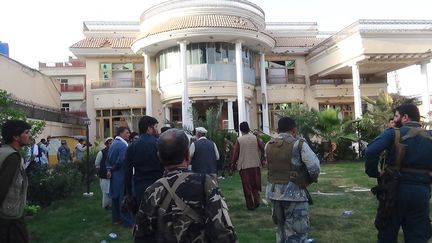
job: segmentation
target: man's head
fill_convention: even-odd
[[[149,133],[147,134],[153,135],[157,135],[158,133],[157,126],[158,122],[156,118],[149,116],[143,116],[139,121],[138,125],[139,127],[139,133],[142,134]]]
[[[130,131],[128,127],[127,127],[122,126],[117,128],[116,136],[118,136],[122,138],[126,141],[128,141],[130,135]]]
[[[157,145],[158,151],[158,155],[162,163],[166,167],[176,165],[181,165],[184,161],[186,164],[189,159],[189,141],[186,135],[183,130],[173,128],[168,130],[161,134],[158,140]]]
[[[67,141],[65,140],[61,140],[61,144],[62,146],[66,146],[67,145]]]
[[[278,132],[281,133],[286,133],[288,132],[295,133],[296,128],[296,124],[295,122],[292,118],[288,117],[282,117],[278,122]]]
[[[139,134],[136,132],[131,132],[129,138],[129,142],[131,143],[138,140],[139,138]]]
[[[196,129],[195,127],[196,135],[198,138],[205,136],[206,136],[206,134],[208,131],[203,127],[197,127]]]
[[[11,144],[16,146],[14,147],[19,147],[19,148],[23,146],[28,145],[32,142],[31,141],[30,139],[31,135],[30,131],[31,127],[27,122],[19,120],[7,120],[2,126],[1,132],[3,139],[6,144]]]
[[[250,129],[248,124],[245,120],[244,122],[241,122],[240,125],[240,131],[244,134],[245,134],[249,133]]]
[[[108,147],[112,144],[113,140],[113,138],[111,137],[109,137],[105,139],[104,143],[106,147]]]
[[[84,144],[85,140],[86,139],[81,138],[77,141],[81,144]]]
[[[412,104],[403,104],[395,108],[394,122],[396,127],[401,127],[410,121],[414,121],[419,122],[420,120],[420,114],[418,109],[416,105]]]
[[[46,144],[47,142],[45,138],[43,138],[39,141],[43,144]]]

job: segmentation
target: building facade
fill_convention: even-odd
[[[61,96],[60,97],[60,109],[63,113],[82,117],[86,117],[86,112],[87,108],[86,101],[86,69],[85,62],[69,57],[68,62],[52,63],[43,63],[39,62],[39,70],[43,73],[55,79],[60,85]]]
[[[315,22],[283,23],[266,23],[264,11],[254,3],[243,0],[170,0],[145,9],[138,22],[85,22],[83,31],[85,38],[72,45],[69,50],[85,64],[84,81],[87,113],[91,120],[91,136],[99,139],[113,135],[116,127],[126,125],[137,132],[137,121],[144,114],[156,117],[161,123],[178,122],[189,129],[193,128],[192,113],[203,114],[208,107],[218,105],[222,106],[222,121],[219,125],[227,129],[237,129],[239,122],[248,121],[252,128],[258,128],[267,133],[275,130],[277,123],[277,111],[293,103],[303,103],[317,109],[328,107],[340,108],[342,116],[361,117],[363,111],[361,96],[375,97],[381,92],[387,90],[387,73],[410,65],[419,64],[424,72],[425,98],[428,93],[427,82],[428,78],[426,65],[431,58],[432,21],[384,20],[359,20],[337,33],[324,33],[319,31]]]
[[[15,106],[25,112],[27,118],[34,120],[45,121],[46,125],[39,137],[35,138],[38,143],[41,138],[46,138],[49,136],[72,136],[85,134],[85,131],[79,123],[80,119],[77,117],[66,116],[59,111],[61,90],[59,83],[54,79],[42,73],[4,55],[0,55],[0,89],[4,90],[12,95],[12,97],[16,102]]]

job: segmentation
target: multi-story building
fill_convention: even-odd
[[[60,108],[63,113],[83,117],[87,117],[86,112],[87,108],[86,101],[86,69],[85,62],[69,57],[68,62],[44,63],[39,62],[39,70],[43,73],[57,80],[60,85],[61,96],[60,99]]]
[[[362,113],[361,96],[374,97],[387,89],[387,73],[414,64],[422,64],[422,70],[426,70],[426,64],[431,59],[432,21],[386,20],[360,20],[334,34],[319,32],[316,23],[265,23],[265,12],[257,5],[244,0],[171,0],[145,9],[138,22],[84,22],[84,38],[71,46],[70,50],[85,63],[86,98],[87,112],[92,121],[90,132],[97,138],[112,136],[116,126],[126,125],[137,131],[137,120],[144,114],[155,116],[160,122],[180,122],[187,127],[193,127],[192,108],[202,115],[207,107],[222,104],[222,125],[229,129],[236,129],[240,122],[248,120],[253,128],[261,128],[267,133],[276,128],[277,121],[276,112],[291,103],[304,103],[314,108],[335,107],[340,108],[343,116],[361,117]],[[425,95],[428,90],[425,80]],[[427,81],[427,70],[423,76]]]
[[[27,118],[34,120],[45,121],[46,125],[44,129],[37,139],[46,138],[49,136],[68,136],[83,135],[85,131],[78,117],[67,116],[59,111],[60,103],[60,99],[61,91],[59,83],[54,79],[7,56],[0,54],[0,89],[4,90],[12,95],[16,102],[15,106],[26,113]]]

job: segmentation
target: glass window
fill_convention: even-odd
[[[199,63],[202,64],[207,63],[207,56],[206,47],[207,49],[206,43],[199,43],[199,47],[198,45],[199,51]]]
[[[134,69],[137,70],[143,70],[144,68],[144,64],[142,63],[134,63]]]
[[[190,46],[191,60],[190,64],[200,64],[200,51],[198,47],[200,45],[197,43],[192,43]]]
[[[96,113],[100,115],[102,113],[104,116],[104,118],[98,118],[100,125],[97,126],[99,130],[98,133],[105,138],[111,136],[115,136],[116,129],[121,126],[125,126],[129,128],[133,131],[138,131],[138,123],[145,109],[143,108],[135,108],[131,109],[129,108],[127,109],[115,109],[97,110]],[[112,112],[112,116],[110,115]]]
[[[103,117],[107,117],[111,116],[111,114],[110,110],[104,110],[102,111]]]
[[[207,43],[207,63],[210,64],[214,64],[215,62],[215,43],[213,42],[209,43]]]
[[[285,60],[285,65],[287,69],[294,69],[295,67],[295,60],[287,60],[286,62]]]
[[[112,68],[111,63],[101,63],[100,66],[100,78],[103,79],[111,79],[111,70]]]
[[[223,47],[221,43],[215,43],[215,63],[221,63],[223,60],[222,61],[223,55],[222,53],[224,52]]]
[[[132,114],[136,116],[141,116],[142,114],[142,109],[140,108],[136,109],[132,109]]]
[[[231,63],[235,63],[235,46],[234,44],[226,43],[227,47],[228,62]]]
[[[173,47],[168,49],[167,52],[166,56],[167,68],[171,68],[178,67],[179,65],[179,52],[178,48]]]

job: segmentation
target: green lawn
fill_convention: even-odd
[[[359,162],[345,162],[347,163],[328,164],[322,166],[322,174],[319,179],[319,183],[313,185],[309,188],[315,203],[310,208],[311,229],[310,237],[315,238],[320,242],[363,242],[368,243],[376,241],[376,232],[373,225],[373,221],[376,208],[376,201],[370,192],[360,190],[369,188],[375,184],[374,180],[369,178],[364,174],[363,163]],[[92,189],[95,193],[95,197],[87,198],[78,193],[68,200],[58,202],[27,219],[32,242],[99,242],[103,240],[109,241],[108,233],[113,232],[118,234],[117,242],[132,242],[132,234],[130,229],[126,229],[120,226],[111,224],[111,214],[100,207],[100,191],[98,185],[93,185]],[[246,210],[239,176],[237,175],[221,180],[220,184],[227,201],[231,218],[236,229],[240,242],[252,243],[275,242],[274,232],[275,228],[271,220],[271,207],[263,204],[255,211]],[[354,211],[351,217],[343,217],[342,213],[346,210]],[[266,182],[266,171],[263,171],[263,192]]]

